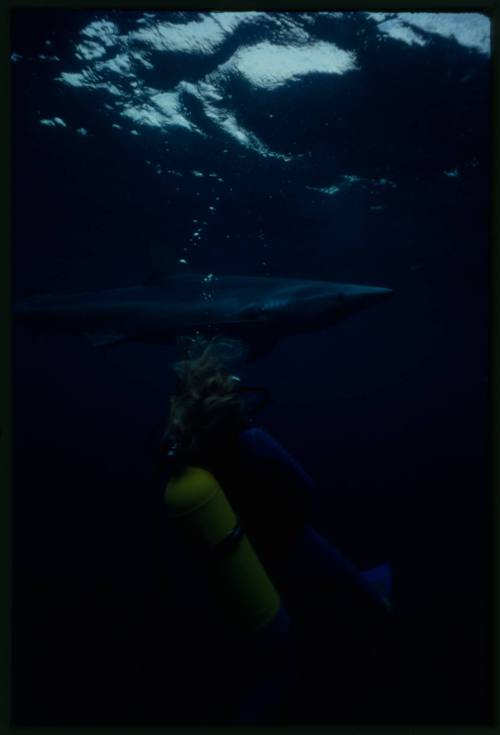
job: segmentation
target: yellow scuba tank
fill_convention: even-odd
[[[215,477],[206,470],[195,467],[188,467],[170,479],[165,490],[165,500],[168,513],[182,529],[187,540],[203,559],[211,582],[228,622],[247,630],[256,630],[270,621],[280,609],[280,597],[238,521],[237,517]]]

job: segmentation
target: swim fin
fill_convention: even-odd
[[[361,572],[361,576],[364,580],[381,600],[390,613],[393,611],[392,580],[392,569],[390,564],[387,562],[367,570]]]

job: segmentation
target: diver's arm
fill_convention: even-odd
[[[306,511],[310,508],[315,495],[315,483],[295,459],[267,432],[259,428],[250,428],[241,433],[239,439],[239,446],[245,470],[254,475],[271,479],[276,492],[285,494],[287,502],[294,501]]]

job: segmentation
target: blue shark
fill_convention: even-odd
[[[13,304],[13,318],[38,332],[78,335],[87,335],[95,346],[104,347],[125,342],[157,343],[164,344],[173,343],[180,337],[193,335],[214,336],[222,335],[241,339],[249,345],[254,355],[266,353],[282,337],[328,328],[354,313],[386,299],[393,293],[392,289],[381,287],[289,278],[246,276],[207,276],[188,274],[166,277],[156,282],[123,288],[94,291],[36,296]]]

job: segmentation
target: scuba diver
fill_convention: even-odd
[[[253,423],[255,414],[270,398],[265,389],[246,386],[225,366],[222,341],[195,339],[175,367],[177,388],[170,400],[170,410],[163,448],[170,477],[164,496],[169,517],[182,528],[183,536],[219,605],[222,623],[217,635],[226,635],[234,666],[227,681],[240,677],[241,689],[227,715],[232,724],[329,724],[335,722],[371,724],[387,714],[393,674],[391,611],[360,572],[313,524],[315,497],[313,480],[274,438]]]

